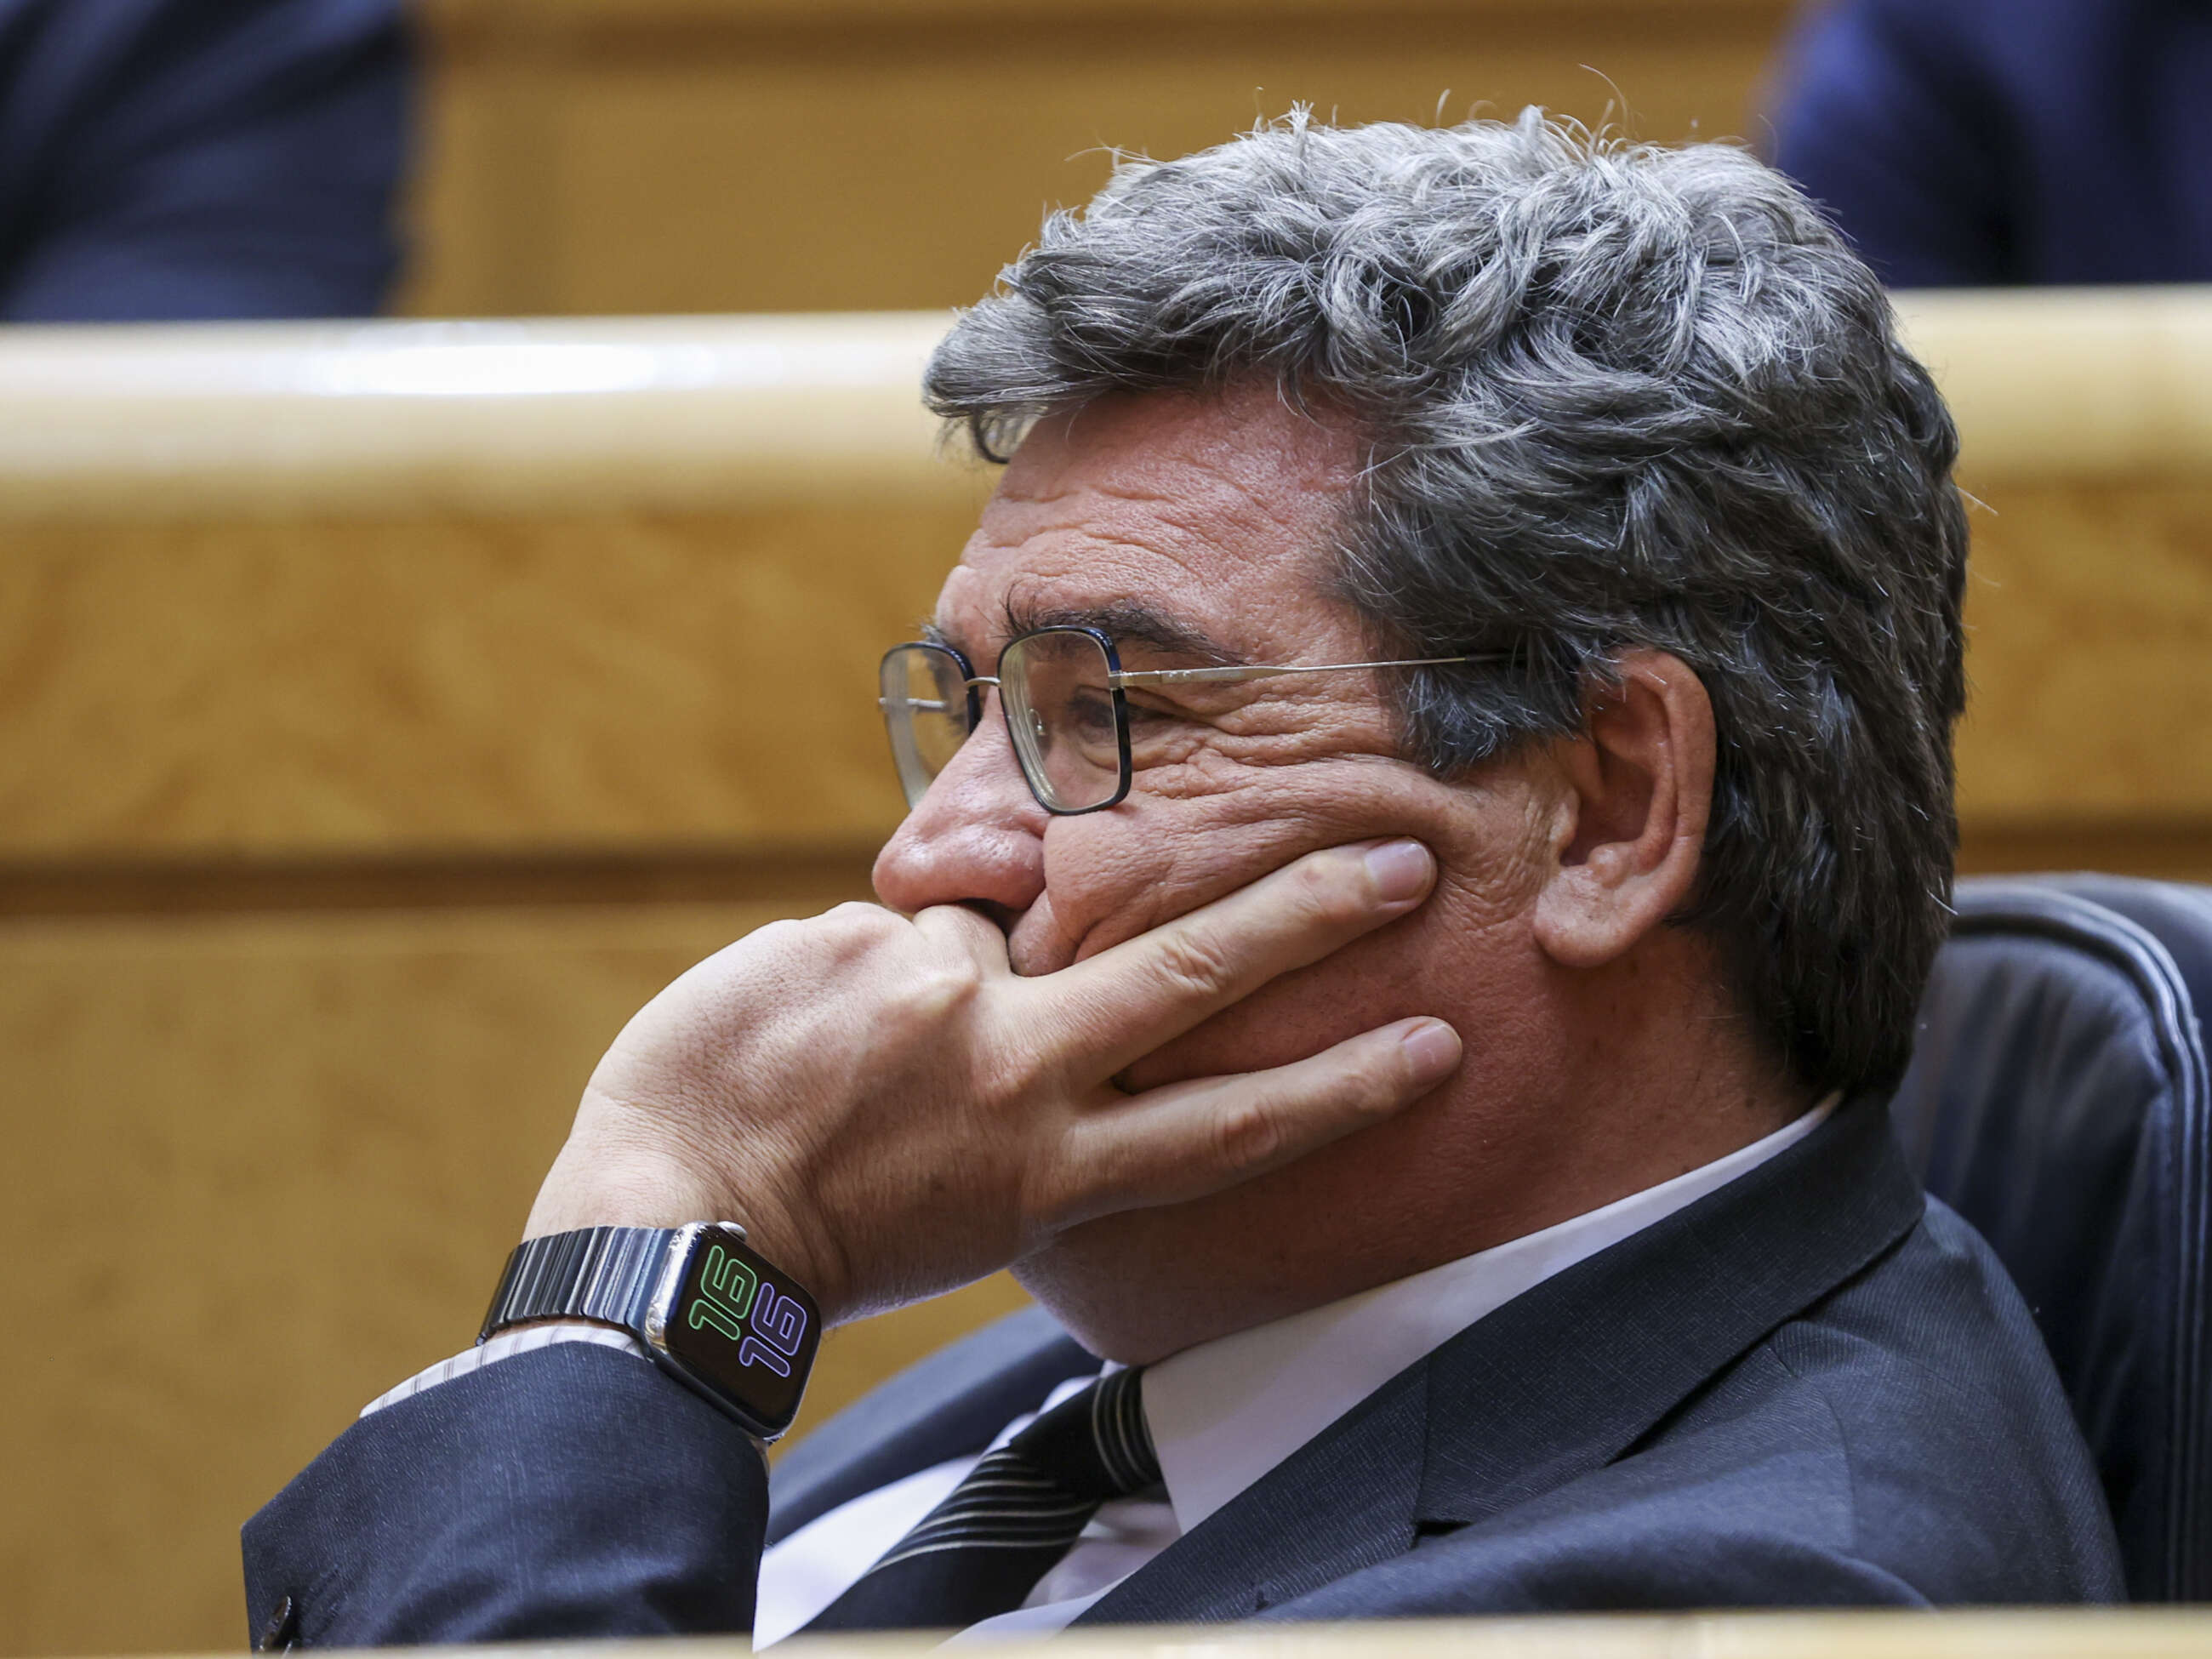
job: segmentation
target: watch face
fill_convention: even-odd
[[[710,1226],[699,1236],[666,1320],[664,1340],[668,1352],[692,1373],[742,1406],[767,1435],[781,1434],[795,1414],[819,1339],[819,1315],[812,1298],[794,1281],[740,1243],[734,1233]]]

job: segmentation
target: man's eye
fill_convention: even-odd
[[[1115,720],[1110,692],[1102,690],[1077,687],[1064,702],[1063,716],[1068,734],[1080,741],[1112,743],[1115,734]]]

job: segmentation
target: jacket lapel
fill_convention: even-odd
[[[1891,1139],[1884,1103],[1876,1097],[1848,1103],[1815,1133],[1723,1188],[1510,1302],[1431,1356],[1431,1436],[1417,1504],[1419,1520],[1431,1528],[1477,1522],[1600,1468],[1626,1452],[1694,1391],[1783,1324],[1887,1251],[1918,1222],[1925,1201]]]
[[[1850,1102],[1812,1135],[1728,1186],[1514,1299],[1400,1375],[1088,1610],[1077,1623],[1210,1621],[1243,1618],[1408,1550],[1422,1533],[1451,1530],[1556,1488],[1623,1455],[1694,1390],[1774,1329],[1890,1249],[1919,1220],[1924,1200],[1893,1142],[1881,1098]]]
[[[1418,1364],[1399,1376],[1083,1613],[1076,1624],[1204,1622],[1240,1620],[1411,1548],[1430,1414],[1426,1366]]]

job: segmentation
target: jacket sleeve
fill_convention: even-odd
[[[260,1636],[289,1598],[295,1640],[316,1647],[684,1632],[750,1632],[768,1506],[766,1470],[760,1448],[729,1419],[635,1357],[586,1344],[563,1344],[501,1361],[391,1406],[354,1425],[245,1526],[243,1537],[250,1634]]]
[[[1835,0],[1812,11],[1786,44],[1771,119],[1770,158],[1814,197],[1892,287],[1981,285],[2018,280],[2011,184],[2007,165],[2008,117],[1977,34],[1983,8],[1963,0]]]
[[[378,311],[400,261],[392,213],[406,158],[415,48],[399,0],[130,0],[93,7],[75,0],[48,0],[27,10],[30,30],[0,72],[15,128],[38,131],[41,142],[0,153],[0,220],[8,248],[0,277],[0,320],[89,322],[351,316]]]

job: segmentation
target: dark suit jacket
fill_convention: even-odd
[[[376,311],[398,261],[390,212],[404,158],[409,62],[400,0],[0,0],[0,321],[115,321],[360,315]]]
[[[2208,82],[2212,82],[2212,0],[1834,0],[1813,9],[1788,46],[1772,114],[1775,161],[1820,199],[1885,279],[1896,286],[2212,281],[2212,168],[2206,167]]]
[[[2097,1479],[2031,1318],[1984,1243],[1950,1211],[1923,1196],[1895,1150],[1879,1102],[1861,1102],[1738,1182],[1525,1293],[1412,1366],[1094,1606],[1081,1622],[1355,1618],[1532,1610],[2118,1600],[2123,1585]],[[936,1357],[817,1431],[781,1464],[773,1522],[763,1461],[744,1436],[711,1408],[631,1357],[572,1344],[500,1363],[358,1423],[246,1526],[248,1608],[257,1626],[288,1595],[311,1644],[373,1643],[748,1627],[763,1542],[890,1480],[969,1450],[1092,1361],[1041,1315],[1023,1315]]]

